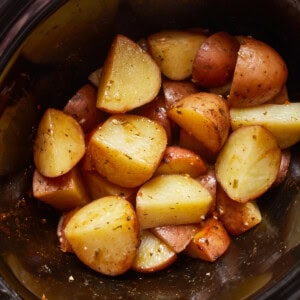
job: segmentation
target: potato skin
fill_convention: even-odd
[[[222,86],[230,80],[233,74],[237,60],[237,56],[240,45],[237,39],[226,32],[218,32],[208,37],[199,48],[193,64],[192,75],[192,81],[198,85],[209,88]]]
[[[266,102],[278,94],[286,82],[288,73],[286,64],[282,58],[272,47],[261,41],[250,37],[239,37],[240,43],[240,48],[238,53],[238,57],[232,83],[230,94],[228,99],[230,107],[244,107],[255,106]]]

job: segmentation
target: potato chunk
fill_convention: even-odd
[[[89,197],[84,185],[84,182],[79,171],[77,167],[74,167],[73,169],[64,175],[52,178],[43,176],[36,169],[33,176],[32,188],[34,197],[50,205],[58,210],[65,211],[80,207],[86,204],[90,201]]]
[[[147,39],[149,51],[159,66],[162,73],[170,79],[177,80],[182,80],[191,76],[192,70],[192,66],[197,50],[206,38],[206,36],[202,33],[185,31],[175,30],[166,30],[150,35]]]
[[[226,143],[219,154],[216,163],[215,170],[217,180],[230,198],[236,201],[244,203],[248,201],[256,198],[263,194],[273,183],[277,176],[281,159],[281,151],[273,135],[268,130],[263,127],[258,125],[241,127],[232,133],[229,137]]]
[[[131,266],[134,261],[139,243],[138,235],[139,231],[135,212],[131,204],[123,198],[114,196],[107,196],[94,201],[75,212],[68,222],[65,228],[65,236],[69,242],[74,252],[82,262],[94,270],[101,273],[112,276],[118,275],[127,271]]]
[[[280,147],[283,149],[287,148],[295,144],[300,141],[300,103],[291,103],[287,104],[280,105],[276,104],[265,104],[254,107],[242,108],[230,108],[231,126],[233,130],[246,125],[261,125],[268,129],[275,137]]]
[[[127,114],[129,115],[113,115],[99,128],[92,135],[90,141],[89,146],[96,169],[99,173],[110,181],[118,185],[125,187],[136,187],[142,184],[152,176],[161,160],[167,144],[167,138],[166,133],[162,126],[155,122],[145,117]]]
[[[199,232],[197,232],[190,243],[186,248],[185,253],[195,258],[199,258],[206,261],[212,262],[216,261],[219,257],[225,253],[229,246],[231,241],[230,238],[225,229],[220,221],[212,218],[206,220],[202,223],[202,227]]]
[[[253,38],[241,36],[242,37],[238,37],[240,42],[240,48],[238,53],[238,57],[232,83],[230,94],[228,99],[230,107],[246,107],[259,105],[273,98],[282,89],[286,82],[288,71],[285,63],[281,56],[270,46],[263,42]]]
[[[166,225],[177,225],[184,224],[199,223],[209,210],[213,200],[211,195],[208,190],[201,185],[198,181],[188,176],[175,174],[171,175],[161,175],[153,178],[143,185],[138,191],[136,201],[136,210],[141,228],[151,228]]]
[[[163,269],[167,267],[174,262],[177,258],[176,253],[171,249],[162,241],[151,233],[150,231],[146,230],[142,230],[140,236],[141,242],[139,247],[137,253],[135,260],[132,266],[133,270],[144,273],[155,272]]]
[[[228,108],[223,98],[215,94],[203,92],[200,92],[186,97],[177,102],[173,108],[168,111],[168,116],[182,128],[202,143],[210,151],[215,153],[219,151],[227,138],[230,126],[230,117]]]
[[[149,102],[154,99],[160,90],[161,82],[161,74],[158,67],[150,55],[146,52],[137,44],[123,35],[117,35],[113,42],[107,58],[106,58],[101,76],[98,90],[97,107],[110,113],[123,113]]]
[[[60,176],[68,172],[78,163],[85,153],[85,139],[83,131],[78,122],[72,117],[59,110],[48,108],[45,112],[39,124],[34,145],[34,162],[36,167],[41,174],[48,177],[53,177]]]

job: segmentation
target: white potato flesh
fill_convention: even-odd
[[[158,271],[163,269],[167,267],[174,262],[177,258],[176,253],[171,249],[163,242],[149,231],[147,230],[142,230],[140,234],[141,243],[140,243],[135,260],[131,268],[136,271],[146,273]]]
[[[65,229],[65,235],[74,252],[82,262],[94,270],[101,273],[112,276],[118,275],[127,271],[131,266],[135,258],[139,242],[138,236],[139,232],[136,215],[134,209],[130,203],[121,197],[111,196],[107,196],[94,201],[75,212],[68,222]]]
[[[290,103],[286,104],[265,104],[254,107],[244,108],[230,108],[231,126],[233,130],[234,130],[242,126],[251,125],[261,125],[268,129],[275,137],[281,149],[285,149],[295,144],[300,141],[300,103]]]
[[[117,35],[113,43],[103,68],[99,84],[98,92],[97,107],[110,113],[123,113],[143,105],[154,99],[160,90],[161,82],[161,74],[157,65],[150,55],[146,52],[137,44],[133,41],[122,35]]]
[[[215,168],[216,176],[217,180],[229,197],[234,200],[243,203],[255,199],[264,193],[273,183],[277,176],[281,159],[281,151],[273,135],[268,130],[263,127],[258,125],[241,127],[231,134],[218,156]]]
[[[91,154],[97,171],[110,181],[120,186],[127,187],[136,187],[142,184],[152,176],[161,160],[167,144],[167,138],[166,133],[163,127],[154,121],[142,116],[129,115],[113,115],[99,128],[95,131],[90,140],[89,146],[91,150]]]
[[[83,131],[79,123],[74,118],[59,110],[50,108],[45,111],[45,112],[39,124],[34,145],[34,162],[37,169],[41,174],[47,177],[56,177],[64,174],[71,170],[80,160],[83,156],[85,152],[85,139]]]
[[[198,49],[207,37],[203,33],[175,30],[166,30],[150,35],[147,39],[149,51],[160,68],[161,72],[168,78],[174,80],[182,80],[188,78],[192,73],[192,65]]]
[[[209,210],[213,201],[212,197],[208,190],[199,182],[189,176],[173,174],[171,175],[161,175],[153,178],[143,185],[138,191],[136,201],[136,210],[141,229],[150,228],[167,225],[177,225],[184,224],[199,223]]]

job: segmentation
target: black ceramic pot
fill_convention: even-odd
[[[300,180],[300,150],[297,144],[292,150],[292,162],[286,179],[280,186],[258,201],[263,214],[263,223],[241,236],[233,239],[230,250],[214,264],[197,261],[182,257],[170,268],[155,274],[143,275],[130,272],[114,279],[97,274],[84,266],[72,255],[60,253],[56,236],[57,215],[55,211],[31,197],[32,153],[32,142],[37,122],[43,110],[49,106],[61,108],[76,89],[86,82],[88,74],[102,64],[113,36],[117,33],[122,33],[136,39],[161,29],[194,27],[198,26],[238,34],[251,35],[270,44],[279,51],[288,64],[289,73],[287,85],[291,101],[300,101],[299,55],[300,51],[300,2],[296,0],[254,0],[248,1],[178,0],[154,1],[132,0],[125,1],[111,0],[94,1],[78,0],[63,1],[49,0],[16,1],[2,0],[0,4],[0,116],[0,132],[4,137],[0,141],[0,299],[41,299],[43,294],[49,299],[246,299],[300,299],[300,208],[299,188]],[[8,119],[3,120],[5,107],[21,102]]]

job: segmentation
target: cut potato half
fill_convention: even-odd
[[[155,272],[166,268],[174,262],[177,258],[177,254],[162,241],[151,233],[150,231],[146,230],[141,230],[140,237],[141,241],[139,246],[135,260],[132,265],[132,269],[139,272],[146,273]]]
[[[157,65],[150,55],[146,52],[137,44],[133,41],[122,35],[117,35],[114,40],[104,65],[99,84],[98,90],[97,107],[110,113],[123,113],[140,106],[153,100],[159,92],[161,84],[161,74]]]
[[[184,224],[199,223],[209,210],[212,204],[213,199],[209,191],[196,180],[188,176],[174,174],[172,175],[161,175],[153,178],[143,185],[138,191],[136,201],[136,210],[141,229],[150,228],[167,225],[177,225]]]
[[[149,51],[160,68],[161,72],[168,78],[174,80],[182,80],[191,76],[193,63],[197,50],[206,38],[207,37],[203,33],[175,30],[166,30],[150,35],[147,39]]]
[[[97,171],[111,182],[124,187],[135,187],[139,186],[152,177],[161,160],[167,144],[167,136],[163,127],[156,122],[140,115],[113,115],[96,130],[92,135],[88,146]]]
[[[244,203],[250,200],[256,199],[271,187],[277,176],[281,159],[281,151],[274,137],[270,131],[259,125],[241,127],[231,134],[218,156],[215,168],[216,176],[217,180],[228,195],[233,200]]]
[[[121,197],[111,196],[107,196],[94,201],[75,212],[68,222],[65,228],[65,236],[70,244],[74,252],[82,262],[94,270],[101,273],[112,276],[118,275],[127,271],[131,266],[134,261],[139,243],[139,230],[136,215],[134,209],[130,203]]]
[[[85,153],[85,139],[83,131],[79,123],[74,118],[59,110],[50,108],[45,111],[45,112],[39,124],[34,145],[34,162],[37,169],[41,174],[47,177],[56,177],[67,173],[78,163]]]
[[[300,141],[300,103],[289,103],[280,105],[278,104],[265,104],[254,107],[244,108],[230,108],[231,126],[233,130],[234,130],[242,126],[253,125],[261,125],[268,129],[275,137],[281,149],[285,149],[295,144]]]

